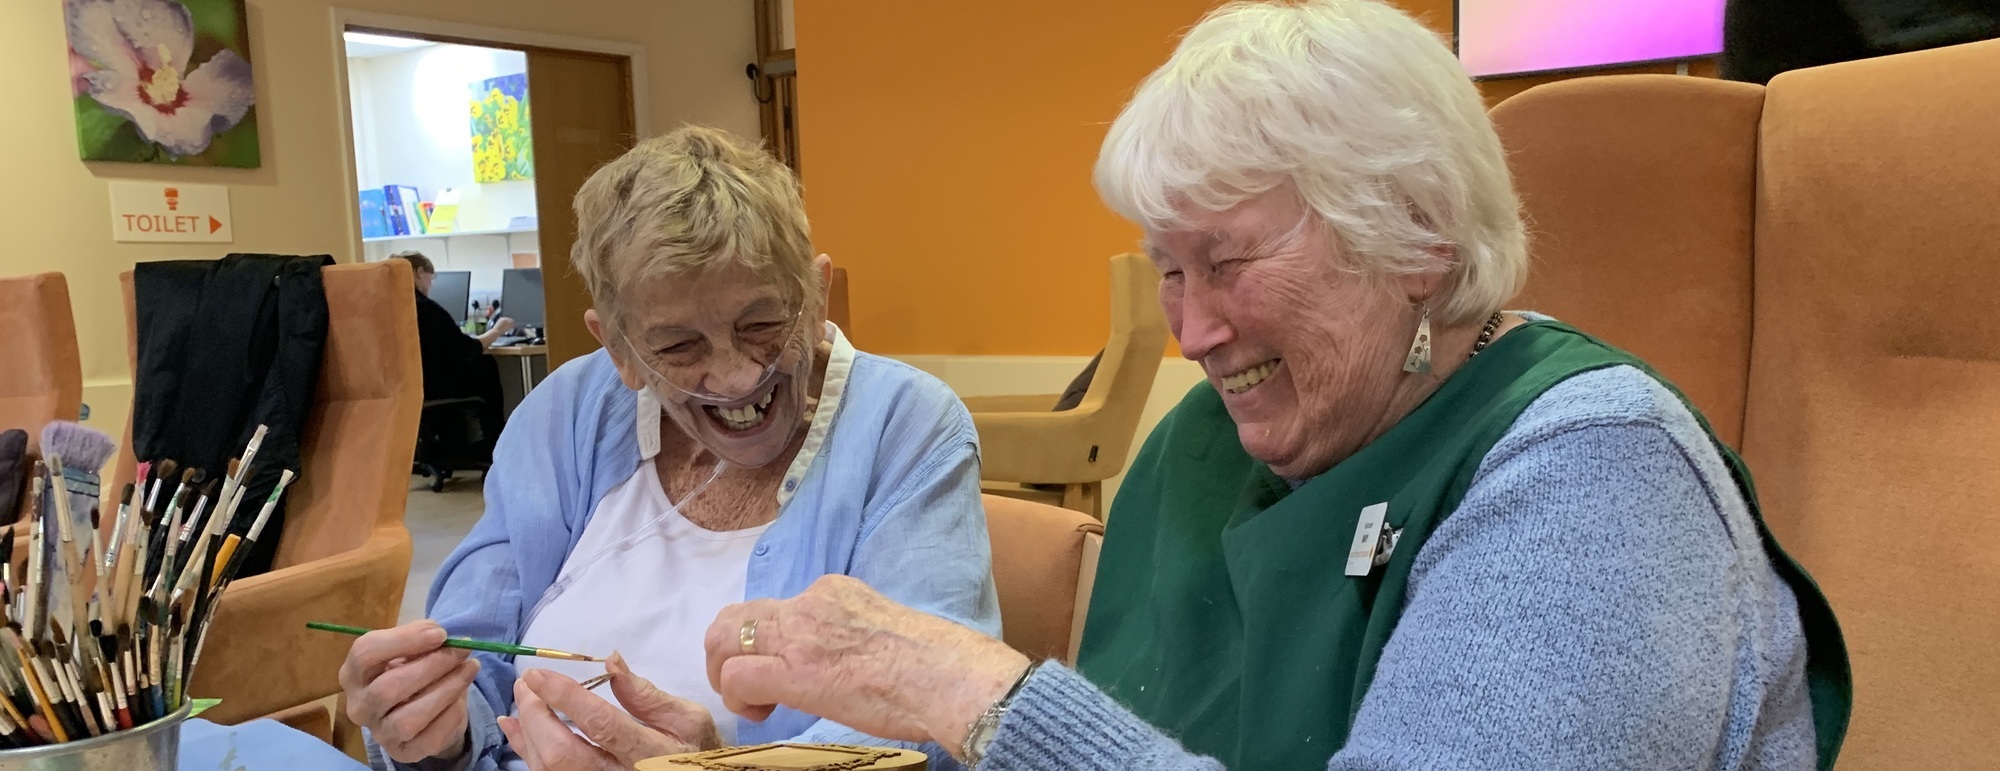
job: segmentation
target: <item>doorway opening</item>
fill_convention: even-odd
[[[532,131],[534,101],[527,82],[527,55],[521,51],[453,43],[349,29],[345,34],[359,221],[364,260],[379,261],[410,250],[426,256],[438,274],[428,293],[470,335],[481,335],[500,318],[510,318],[516,327],[495,343],[501,346],[541,343],[546,323],[539,276],[530,282],[522,276],[542,269]]]
[[[581,321],[590,295],[568,263],[576,235],[570,202],[591,172],[632,147],[644,126],[644,49],[635,45],[336,9],[334,29],[346,49],[344,75],[354,187],[350,214],[362,258],[379,261],[402,251],[420,251],[450,280],[437,281],[435,295],[470,335],[502,316],[518,326],[491,350],[506,376],[508,411],[548,370],[599,347]]]

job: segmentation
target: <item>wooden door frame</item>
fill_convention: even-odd
[[[752,80],[753,95],[757,95],[761,131],[768,150],[798,172],[802,165],[796,144],[797,128],[795,99],[796,49],[783,47],[782,4],[780,0],[754,0],[755,50],[756,63]],[[788,126],[786,120],[786,111],[793,112]]]
[[[645,48],[638,44],[429,19],[336,7],[330,9],[330,35],[336,60],[336,99],[339,112],[340,150],[346,171],[342,185],[345,191],[348,252],[358,262],[366,252],[362,241],[358,207],[352,204],[358,199],[358,160],[356,156],[348,63],[343,35],[350,26],[405,33],[446,43],[513,50],[554,49],[623,57],[629,61],[630,100],[637,137],[652,135]]]

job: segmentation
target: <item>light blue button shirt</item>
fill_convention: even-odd
[[[795,489],[755,548],[747,570],[746,599],[791,597],[827,573],[853,575],[900,603],[999,637],[1000,614],[979,487],[978,447],[970,415],[949,388],[935,378],[900,362],[859,352],[855,354],[822,446],[784,482]],[[528,611],[551,585],[605,492],[630,477],[641,460],[637,394],[622,384],[607,353],[601,350],[561,366],[523,400],[500,438],[485,486],[486,513],[442,565],[428,597],[427,613],[457,637],[517,641]],[[511,657],[475,652],[483,666],[468,697],[473,755],[461,768],[493,770],[509,755],[494,716],[511,713],[515,670]],[[784,740],[892,744],[782,707],[765,722],[741,721],[737,741],[752,744]],[[844,348],[837,329],[829,337]],[[384,764],[371,742],[370,754]]]

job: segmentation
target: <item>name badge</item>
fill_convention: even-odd
[[[1379,540],[1382,535],[1388,504],[1384,502],[1367,506],[1362,510],[1345,566],[1345,575],[1357,577],[1368,575],[1374,565]]]

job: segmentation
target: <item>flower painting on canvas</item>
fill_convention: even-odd
[[[470,110],[472,153],[475,181],[481,183],[533,179],[533,153],[530,129],[530,106],[525,73],[492,78],[473,84]]]
[[[243,0],[62,0],[69,46],[70,70],[81,158],[88,160],[256,168],[261,162],[254,108],[255,99]]]

